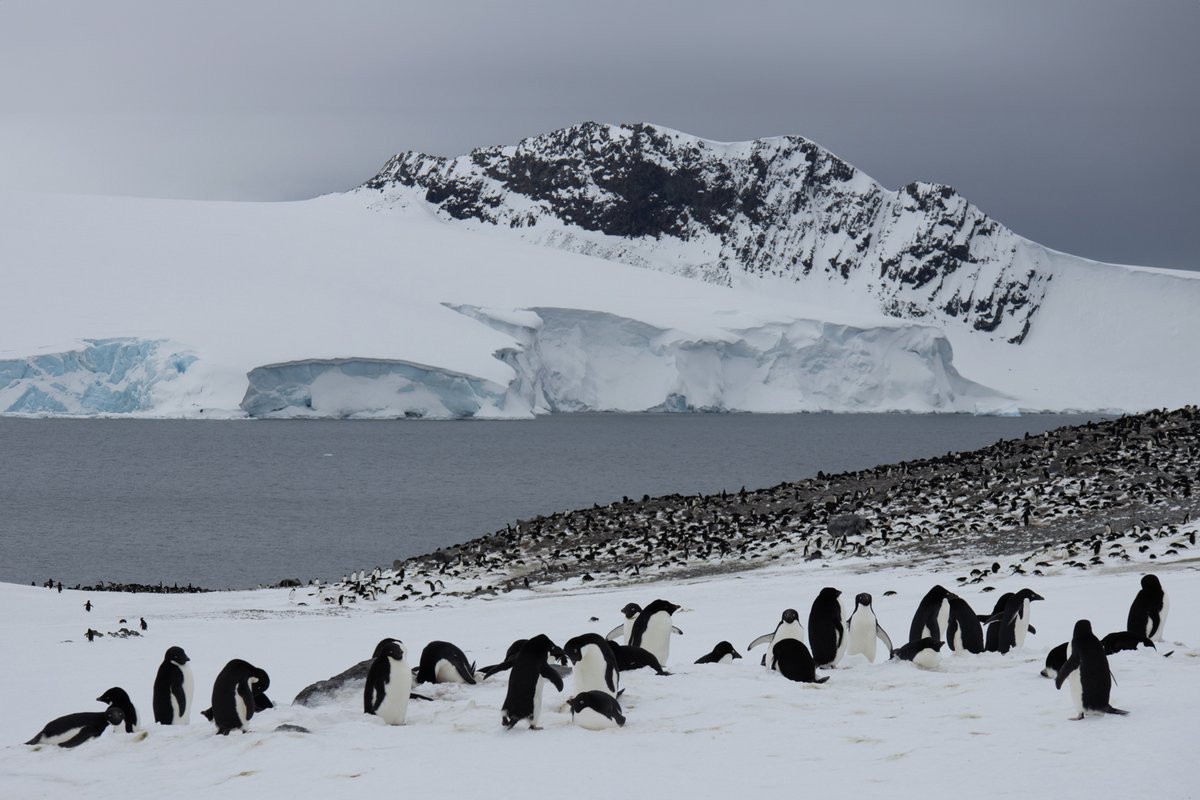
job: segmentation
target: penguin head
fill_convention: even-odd
[[[120,725],[125,721],[125,716],[122,710],[118,707],[114,705],[110,705],[105,712],[105,717],[108,723],[109,724],[115,727]]]
[[[621,609],[623,616],[627,619],[632,619],[642,612],[642,608],[639,604],[630,602]]]
[[[253,688],[256,693],[261,693],[266,691],[270,686],[270,681],[269,676],[265,670],[257,667],[253,667],[250,672],[247,681]]]
[[[372,654],[372,658],[377,658],[385,654],[392,642],[393,643],[399,643],[401,640],[390,637],[388,637],[381,640],[376,646]]]
[[[1149,574],[1142,577],[1141,582],[1141,588],[1149,590],[1161,590],[1161,584],[1157,576],[1153,574]]]
[[[728,641],[720,641],[714,649],[714,653],[719,657],[723,657],[726,655],[730,655],[733,659],[738,659],[742,658],[741,654],[737,652],[733,645]]]
[[[1045,598],[1032,590],[1027,588],[1025,588],[1016,593],[1018,598],[1025,599],[1031,601],[1044,600]]]
[[[572,715],[580,712],[588,707],[588,699],[581,693],[571,697],[566,701],[571,710]]]
[[[113,705],[118,705],[131,704],[131,701],[126,691],[119,687],[112,687],[95,699],[98,701]]]
[[[870,607],[872,603],[872,596],[868,593],[860,593],[856,595],[856,606],[863,606]]]
[[[650,611],[653,613],[660,611],[665,611],[671,616],[679,610],[681,606],[662,599],[657,599],[647,607],[644,611]]]
[[[825,587],[819,593],[818,598],[826,601],[835,600],[841,595],[841,591],[833,587]]]
[[[784,611],[782,615],[782,622],[787,623],[796,623],[799,619],[799,613],[794,609],[789,608]]]
[[[166,652],[164,656],[164,660],[178,665],[182,665],[186,663],[190,660],[183,649],[178,646],[171,646]]]
[[[390,639],[382,641],[377,647],[375,657],[385,657],[402,662],[406,657],[406,650],[402,642],[397,639]]]
[[[1073,636],[1074,637],[1093,635],[1092,627],[1090,621],[1091,620],[1082,619],[1077,621],[1074,627]]]

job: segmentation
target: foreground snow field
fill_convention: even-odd
[[[452,598],[422,608],[387,602],[316,606],[308,591],[268,590],[173,596],[63,592],[1,584],[0,735],[0,796],[9,800],[63,797],[350,797],[379,791],[426,798],[448,791],[458,798],[526,796],[607,797],[623,785],[640,797],[800,796],[1111,797],[1189,797],[1198,791],[1191,761],[1200,663],[1200,562],[1186,550],[1156,563],[1041,577],[1003,577],[958,591],[977,611],[988,612],[999,593],[1029,586],[1047,598],[1032,607],[1037,634],[1011,654],[948,655],[934,672],[898,662],[869,664],[859,655],[844,660],[823,686],[793,683],[762,669],[745,644],[774,627],[783,608],[796,607],[804,623],[814,596],[826,584],[839,587],[847,614],[857,592],[871,592],[880,621],[899,647],[923,592],[938,581],[951,588],[971,564],[930,567],[795,564],[695,581],[645,583],[619,588],[517,592],[491,600]],[[389,727],[361,713],[361,694],[352,691],[316,709],[289,705],[297,691],[365,659],[385,635],[403,639],[413,660],[430,639],[452,640],[480,665],[500,661],[510,641],[544,632],[560,644],[580,632],[608,632],[626,601],[646,603],[660,596],[682,604],[668,667],[674,674],[624,673],[626,728],[595,732],[572,726],[564,694],[546,690],[541,732],[500,729],[504,674],[477,686],[444,685],[416,687],[436,700],[411,703],[406,727]],[[1120,628],[1146,569],[1159,575],[1172,603],[1161,648],[1114,655],[1113,703],[1131,714],[1074,721],[1070,696],[1039,675],[1047,650],[1068,638],[1075,620],[1089,617],[1100,635]],[[195,712],[188,727],[164,728],[152,723],[151,686],[164,650],[176,643],[188,650],[196,678],[197,709],[207,707],[213,679],[226,660],[241,657],[269,671],[274,708],[252,718],[248,733],[221,737]],[[74,750],[21,745],[54,716],[103,708],[94,698],[114,684],[127,688],[137,706],[144,737],[112,731]],[[142,637],[84,640],[84,630],[116,631],[121,617],[136,625],[139,616],[151,626]],[[748,657],[724,666],[691,663],[726,638]],[[276,732],[283,722],[303,726],[311,733]]]

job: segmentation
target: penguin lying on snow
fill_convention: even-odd
[[[441,641],[433,641],[426,645],[422,652],[415,676],[417,683],[462,683],[475,685],[475,665],[468,661],[464,652],[452,643]]]
[[[940,661],[939,651],[945,642],[929,637],[924,637],[910,642],[894,651],[894,657],[903,660],[910,661],[922,669],[934,669]]]
[[[708,653],[702,656],[694,662],[695,664],[714,663],[730,663],[735,659],[741,659],[742,657],[729,641],[721,641]]]
[[[615,697],[603,691],[588,691],[578,693],[566,701],[572,712],[572,721],[581,727],[592,730],[598,730],[623,726],[626,721],[619,703]]]
[[[121,710],[123,716],[126,733],[133,733],[137,728],[138,715],[135,708],[127,692],[119,687],[112,687],[95,699],[110,706],[115,706]]]
[[[116,706],[110,706],[103,712],[80,712],[57,718],[46,724],[42,730],[25,744],[29,745],[56,745],[66,748],[76,747],[90,739],[100,737],[109,726],[117,727],[125,720],[122,711]]]

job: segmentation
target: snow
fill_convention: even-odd
[[[420,606],[381,600],[344,606],[317,603],[306,586],[289,602],[287,589],[193,595],[94,594],[0,584],[0,635],[9,645],[0,666],[0,794],[7,798],[200,796],[344,796],[381,790],[425,797],[450,788],[461,797],[544,791],[582,798],[610,797],[615,785],[637,788],[640,795],[718,797],[757,792],[849,793],[853,796],[1139,796],[1152,784],[1157,797],[1185,797],[1195,790],[1190,761],[1200,636],[1200,581],[1196,560],[1185,553],[1153,564],[1173,602],[1159,653],[1144,650],[1113,655],[1113,703],[1131,714],[1074,721],[1070,696],[1039,675],[1047,650],[1069,637],[1076,618],[1091,618],[1099,635],[1120,628],[1147,564],[1019,578],[997,575],[986,586],[957,590],[978,611],[989,611],[997,592],[1030,587],[1046,598],[1031,610],[1037,633],[1011,654],[944,655],[936,670],[849,656],[821,686],[792,683],[761,668],[743,646],[776,623],[783,607],[806,612],[821,586],[838,586],[847,614],[858,591],[871,592],[880,622],[899,646],[921,595],[936,581],[952,587],[964,564],[918,567],[850,560],[825,567],[796,563],[705,579],[590,589],[558,586],[485,600],[444,597]],[[544,632],[560,644],[581,632],[604,633],[620,620],[621,606],[661,597],[682,605],[667,678],[644,671],[622,674],[625,728],[594,732],[572,725],[563,694],[545,691],[541,732],[500,729],[504,676],[476,685],[417,686],[435,701],[410,703],[407,725],[393,728],[362,714],[360,689],[313,708],[288,705],[298,690],[367,658],[383,636],[401,637],[413,658],[431,640],[454,641],[481,665],[500,661],[509,642]],[[150,688],[164,650],[178,643],[189,653],[196,678],[198,708],[206,708],[213,678],[227,659],[242,658],[269,671],[274,708],[253,717],[247,733],[221,737],[197,714],[189,727],[164,728],[151,722]],[[74,750],[21,746],[53,716],[101,707],[94,698],[114,684],[129,690],[147,736],[111,732]],[[83,639],[84,628],[117,629],[119,617],[150,622],[144,637]],[[723,666],[690,663],[726,638],[747,657]],[[310,733],[277,732],[284,722],[305,727]]]

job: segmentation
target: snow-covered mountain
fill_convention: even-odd
[[[585,124],[502,148],[487,148],[456,159],[401,154],[357,191],[296,203],[221,203],[0,193],[0,414],[510,417],[576,410],[923,411],[1132,410],[1194,402],[1199,398],[1200,280],[1188,273],[1099,265],[1042,248],[992,221],[948,188],[916,183],[892,193],[820,147],[799,137],[720,145],[660,128]]]

